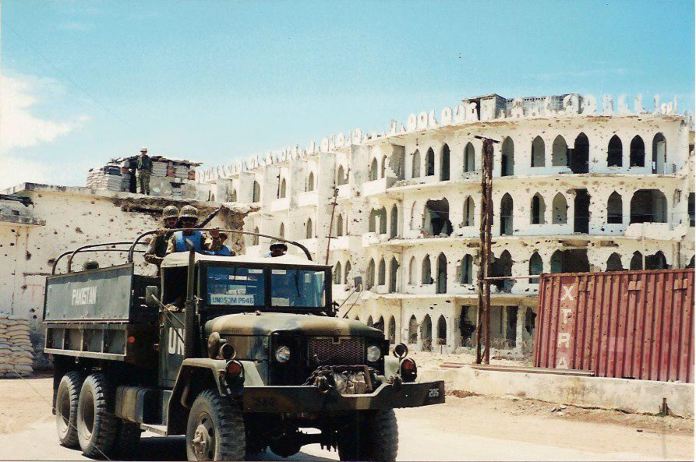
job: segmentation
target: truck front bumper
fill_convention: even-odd
[[[342,395],[332,389],[324,393],[314,386],[254,386],[244,387],[241,397],[244,412],[298,413],[303,412],[330,412],[390,409],[394,408],[417,407],[445,403],[444,381],[435,381],[423,383],[406,383],[398,385],[382,384],[374,392],[367,394],[350,394]]]

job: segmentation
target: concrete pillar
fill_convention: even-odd
[[[525,320],[526,306],[519,305],[517,310],[517,314],[516,337],[516,345],[515,352],[522,352],[522,347],[524,340],[524,324]]]

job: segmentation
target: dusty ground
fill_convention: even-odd
[[[456,392],[447,396],[447,404],[417,409],[404,409],[397,412],[400,428],[400,460],[582,460],[693,460],[693,421],[681,418],[632,415],[602,410],[589,410],[521,399],[504,399],[464,395]],[[57,443],[50,407],[52,380],[49,376],[29,379],[0,380],[0,459],[70,459],[81,458],[79,451],[62,448]],[[172,461],[185,457],[182,439],[143,438],[141,458]],[[336,453],[322,450],[317,446],[308,446],[294,459],[336,460]],[[278,460],[271,452],[261,456],[265,460]]]

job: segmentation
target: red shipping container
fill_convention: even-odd
[[[694,269],[689,269],[668,270],[625,271],[593,273],[543,274],[540,281],[538,314],[536,319],[535,346],[535,367],[570,369],[593,371],[595,376],[667,381],[693,382],[693,339]]]

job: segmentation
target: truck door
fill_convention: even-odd
[[[160,356],[158,376],[159,376],[159,385],[163,387],[173,387],[180,367],[184,358],[185,339],[184,318],[184,312],[170,312],[164,313],[160,312],[160,345],[159,352]]]

